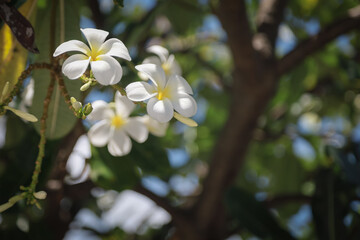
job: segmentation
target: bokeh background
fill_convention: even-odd
[[[191,128],[179,122],[172,121],[164,138],[150,136],[145,144],[134,144],[131,154],[118,158],[113,157],[103,148],[92,148],[85,134],[90,124],[86,121],[76,121],[65,105],[58,115],[58,121],[67,125],[58,127],[54,135],[48,139],[39,189],[48,191],[48,198],[41,202],[42,209],[21,202],[0,215],[0,239],[186,239],[177,234],[187,223],[197,225],[196,210],[203,191],[203,184],[212,166],[210,162],[220,144],[219,138],[235,104],[234,97],[245,93],[233,91],[238,66],[234,61],[234,48],[227,46],[233,36],[223,29],[221,19],[222,4],[236,10],[235,1],[187,0],[124,0],[123,7],[118,5],[121,1],[104,0],[72,1],[65,0],[55,1],[38,0],[31,18],[41,56],[30,54],[26,57],[27,64],[49,58],[49,26],[52,4],[64,3],[65,9],[66,40],[81,39],[80,28],[97,28],[109,31],[111,36],[121,39],[129,49],[134,64],[140,64],[145,57],[150,56],[145,49],[155,43],[164,46],[174,55],[182,68],[183,76],[194,89],[194,96],[198,104],[198,112],[193,118],[200,126]],[[258,32],[259,10],[263,2],[287,2],[279,13],[282,17],[277,29],[273,49],[272,63],[287,55],[308,39],[313,39],[335,23],[350,16],[356,21],[345,31],[337,32],[277,79],[276,89],[255,121],[252,133],[243,135],[252,143],[245,144],[246,152],[241,165],[234,165],[236,172],[230,184],[226,182],[219,206],[206,211],[213,212],[222,209],[217,215],[223,222],[214,225],[212,238],[202,231],[203,239],[360,239],[360,122],[360,57],[359,18],[356,11],[352,15],[348,12],[359,4],[353,0],[292,0],[288,1],[264,0],[243,0],[249,28],[254,33]],[[23,121],[10,112],[0,118],[0,205],[19,192],[19,186],[29,184],[39,142],[38,127]],[[33,113],[41,114],[47,75],[40,72],[25,81],[24,93],[11,104],[19,106],[35,91],[34,99],[23,106]],[[114,89],[95,87],[84,95],[73,93],[86,103],[99,99],[112,102]],[[139,80],[122,61],[124,74],[120,85],[124,87],[131,82]],[[238,27],[239,34],[246,34],[246,29],[242,32],[242,23],[234,21],[233,25]],[[67,82],[70,92],[79,89],[78,85]],[[20,6],[29,0],[14,1]],[[2,74],[0,82],[4,82],[6,77]]]

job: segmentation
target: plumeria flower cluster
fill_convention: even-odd
[[[127,85],[122,95],[118,90],[115,94],[114,102],[108,103],[100,99],[84,107],[75,98],[71,99],[72,106],[82,117],[86,117],[93,124],[88,133],[89,140],[94,146],[99,147],[107,146],[108,152],[114,156],[122,156],[128,154],[131,150],[132,145],[131,138],[137,142],[142,143],[147,140],[149,132],[154,135],[160,137],[165,135],[170,120],[174,117],[178,120],[190,126],[197,126],[197,123],[189,118],[195,115],[197,108],[196,102],[192,96],[193,92],[189,84],[181,75],[181,69],[174,56],[161,46],[155,45],[148,48],[148,52],[157,55],[146,58],[141,65],[134,66],[141,80]],[[114,57],[118,57],[130,61],[132,60],[126,47],[120,40],[113,38],[105,40],[109,33],[101,30],[87,28],[81,30],[89,45],[77,40],[73,40],[62,43],[54,52],[54,57],[67,52],[77,51],[81,54],[74,54],[65,60],[62,67],[62,72],[70,79],[76,79],[80,78],[86,83],[81,87],[82,91],[97,83],[107,86],[116,84],[122,79],[122,67]],[[137,102],[142,102],[146,105],[147,115],[131,117]],[[90,72],[87,71],[90,65]]]

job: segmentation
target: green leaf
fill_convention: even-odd
[[[169,6],[164,10],[163,14],[167,16],[172,24],[175,31],[182,34],[188,33],[193,31],[200,26],[205,15],[205,12],[197,2],[198,1],[186,0],[173,0]]]
[[[77,1],[64,0],[64,17],[59,17],[62,13],[60,5],[56,7],[56,15],[57,17],[55,27],[56,36],[55,36],[54,43],[49,42],[52,40],[51,33],[52,31],[51,20],[54,15],[51,12],[53,1],[48,2],[44,9],[39,10],[37,15],[36,32],[37,45],[39,46],[40,54],[36,60],[36,62],[49,62],[52,57],[52,53],[51,46],[56,47],[63,42],[73,39],[81,40],[80,29],[79,6]],[[55,84],[54,90],[48,112],[46,135],[48,139],[57,139],[62,137],[71,131],[77,120],[66,104],[57,84]],[[35,70],[33,77],[35,81],[35,90],[33,102],[30,112],[34,114],[39,119],[41,119],[44,101],[50,81],[50,72],[47,70]],[[80,92],[81,80],[70,80],[65,78],[65,85],[70,95],[76,98],[80,98]],[[62,24],[60,20],[64,20],[64,32],[62,33],[61,28]],[[40,123],[36,123],[35,126],[38,132],[40,129]]]
[[[115,4],[121,7],[124,7],[124,3],[123,0],[113,0],[114,4]]]
[[[170,176],[173,171],[169,163],[166,151],[160,144],[158,138],[150,135],[147,141],[143,143],[137,143],[133,141],[133,146],[132,150],[130,154],[123,157],[128,159],[133,162],[146,174],[150,174],[155,175],[166,178]]]
[[[92,148],[92,157],[90,162],[92,170],[91,175],[92,180],[97,184],[102,187],[106,189],[113,189],[119,191],[132,187],[139,182],[139,179],[136,172],[136,168],[135,164],[131,159],[124,157],[115,157],[109,154],[106,146],[102,148]]]
[[[107,147],[99,148],[92,148],[92,158],[90,162],[92,169],[92,180],[101,186],[108,189],[112,189],[120,191],[132,187],[140,181],[140,172],[145,175],[156,175],[163,178],[167,178],[172,174],[172,169],[170,166],[165,149],[159,146],[157,137],[149,136],[149,139],[144,143],[139,143],[132,141],[132,149],[129,154],[121,157],[114,157],[108,152]]]
[[[263,239],[265,238],[280,239],[285,240],[293,238],[288,232],[281,228],[275,219],[264,205],[257,201],[252,194],[248,192],[238,188],[232,188],[227,192],[226,199],[228,213],[235,219],[235,224],[238,227],[244,227],[254,234]]]

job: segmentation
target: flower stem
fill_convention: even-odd
[[[138,73],[138,72],[135,67],[135,66],[132,62],[128,61],[126,61],[127,66],[131,69],[131,71],[137,75]]]
[[[6,97],[2,103],[0,103],[0,116],[3,111],[4,106],[7,106],[19,92],[24,81],[31,73],[34,69],[52,69],[52,65],[47,63],[33,63],[35,64],[30,64],[27,69],[24,70],[19,77],[17,82],[10,93],[9,96]]]
[[[45,134],[46,130],[46,121],[48,114],[48,110],[50,103],[52,94],[54,89],[55,80],[54,76],[50,82],[44,102],[43,113],[40,122],[41,124],[40,135],[39,150],[37,158],[35,164],[35,168],[32,176],[32,180],[30,185],[28,189],[27,190],[28,193],[27,198],[27,203],[30,204],[34,204],[36,200],[33,195],[33,193],[35,193],[36,186],[38,182],[38,178],[41,171],[41,167],[43,158],[45,153],[45,148],[46,138]]]
[[[67,90],[65,85],[64,80],[61,75],[55,72],[55,79],[56,79],[61,91],[62,96],[63,95],[65,102],[68,106],[71,111],[73,112],[76,117],[80,117],[81,118],[78,113],[74,108],[72,105],[70,98],[70,96]]]

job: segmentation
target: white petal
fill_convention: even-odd
[[[160,57],[152,56],[150,57],[148,57],[143,60],[142,64],[146,64],[150,63],[151,64],[155,64],[159,66],[160,68],[161,66],[161,62],[159,58]],[[138,76],[141,77],[139,78],[145,81],[149,80],[148,75],[141,72],[138,72]]]
[[[99,121],[105,119],[110,119],[115,115],[113,110],[109,107],[108,103],[102,100],[99,100],[92,102],[92,104],[91,104],[93,108],[92,112],[87,116],[87,119],[91,121]]]
[[[145,58],[142,63],[143,64],[154,64],[159,66],[163,65],[162,64],[160,60],[159,57],[154,56],[150,56],[150,57]]]
[[[165,73],[163,69],[161,67],[154,64],[141,64],[141,65],[134,66],[137,70],[148,76],[148,77],[154,84],[162,89],[165,87],[166,82]]]
[[[117,115],[119,115],[124,118],[127,118],[135,108],[135,104],[129,100],[126,96],[122,96],[118,90],[115,95],[115,103],[116,111]]]
[[[148,129],[150,133],[156,136],[161,137],[165,136],[169,123],[168,122],[164,123],[160,123],[160,122],[152,118],[148,115],[145,115],[141,117],[137,117],[137,119],[138,119],[145,124]]]
[[[96,79],[101,85],[112,85],[117,83],[121,80],[122,74],[122,69],[120,64],[112,57],[105,55],[98,55],[98,60],[89,62],[91,63],[91,68]]]
[[[130,118],[129,120],[124,127],[124,130],[136,141],[140,143],[142,143],[146,141],[148,137],[148,131],[146,127],[143,123],[138,120],[134,118]]]
[[[111,126],[108,120],[102,120],[93,125],[90,129],[88,133],[88,137],[93,146],[100,147],[105,146],[109,141],[110,138],[112,134],[112,131]]]
[[[167,49],[161,46],[157,45],[154,45],[152,46],[148,48],[147,47],[147,52],[153,53],[157,55],[158,55],[161,60],[161,62],[165,62],[168,57],[169,53]]]
[[[178,94],[178,95],[171,99],[171,103],[173,104],[175,111],[176,111],[185,117],[190,117],[196,114],[197,109],[197,105],[195,100],[194,99],[194,98],[187,94],[182,93]]]
[[[108,150],[112,156],[122,156],[127,154],[130,152],[132,145],[130,138],[127,136],[123,130],[115,130],[115,131],[108,145]]]
[[[131,58],[129,54],[128,50],[121,40],[113,38],[112,38],[110,39],[109,39],[104,43],[101,46],[99,50],[99,54],[103,54],[111,56],[119,57],[125,59],[129,61],[131,61]]]
[[[135,82],[130,84],[126,87],[126,89],[127,97],[132,101],[143,101],[148,99],[156,95],[157,93],[155,87],[145,82]]]
[[[173,116],[173,107],[170,101],[166,98],[162,100],[158,100],[157,98],[151,98],[148,103],[147,106],[147,111],[150,116],[156,120],[162,123],[163,123],[167,122],[171,120]]]
[[[85,72],[88,66],[90,61],[90,57],[85,56],[87,55],[80,54],[76,54],[71,56],[65,60],[62,66],[62,72],[70,79],[76,79],[82,76]]]
[[[55,57],[60,55],[66,52],[73,51],[79,51],[87,55],[90,53],[90,50],[88,46],[82,42],[77,40],[72,40],[65,42],[58,46],[55,51],[53,55]]]
[[[186,80],[182,77],[178,75],[171,75],[169,78],[168,82],[166,87],[170,89],[171,92],[176,93],[182,93],[193,94],[192,88],[190,86]]]
[[[88,42],[92,51],[97,52],[100,47],[104,42],[109,33],[106,31],[101,30],[97,29],[88,28],[84,29],[81,29],[81,30]]]
[[[182,71],[181,72],[181,68],[177,61],[176,61],[174,56],[172,53],[167,60],[167,63],[170,67],[170,71],[172,75],[181,75]]]

